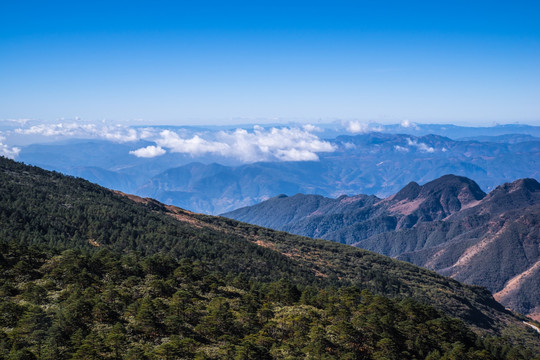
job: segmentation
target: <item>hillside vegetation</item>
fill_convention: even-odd
[[[518,317],[506,311],[482,288],[467,286],[418,267],[355,248],[269,230],[223,218],[194,214],[150,200],[119,194],[81,180],[46,171],[0,158],[1,285],[0,292],[0,356],[9,359],[171,358],[260,359],[270,358],[431,359],[528,359],[540,348],[538,335]]]
[[[421,186],[416,183],[411,183],[395,194],[385,199],[364,195],[331,199],[313,195],[279,196],[252,207],[243,208],[224,215],[239,220],[307,236],[323,238],[352,245],[411,262],[467,283],[485,286],[506,306],[540,320],[540,184],[534,179],[522,179],[499,186],[486,195],[474,181],[463,177],[447,175]]]

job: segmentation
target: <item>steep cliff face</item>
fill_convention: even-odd
[[[538,318],[539,314],[540,277],[538,272],[540,264],[540,185],[535,179],[521,179],[514,182],[499,186],[475,205],[454,214],[443,221],[434,225],[437,233],[445,237],[439,245],[401,254],[399,258],[434,270],[459,280],[484,286],[491,290],[503,304]],[[412,230],[409,238],[425,237],[433,228],[423,224]],[[395,243],[401,234],[395,233],[387,241]],[[371,238],[370,243],[378,241]]]

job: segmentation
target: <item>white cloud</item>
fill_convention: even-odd
[[[276,156],[282,161],[315,161],[320,160],[316,153],[306,150],[301,150],[293,148],[292,149],[278,150]]]
[[[409,146],[413,146],[417,148],[418,150],[422,152],[432,153],[436,150],[432,147],[431,147],[424,143],[418,143],[418,141],[416,140],[412,140],[409,138],[408,140],[407,138],[407,143]]]
[[[350,142],[345,142],[347,143],[342,143],[346,150],[347,149],[355,149],[356,147],[356,145],[355,144]]]
[[[347,122],[343,124],[348,132],[353,133],[363,133],[376,132],[380,132],[383,130],[379,125],[378,127],[374,127],[367,123],[363,123],[359,121],[355,120],[352,120]]]
[[[365,133],[369,131],[369,125],[365,123],[361,123],[358,121],[351,121],[347,123],[346,128],[348,132],[355,133]]]
[[[132,128],[123,127],[119,126],[113,127],[102,127],[98,133],[99,137],[115,142],[129,142],[136,141],[140,138],[136,130]]]
[[[395,145],[394,148],[397,151],[405,153],[409,152],[409,148],[400,146],[399,145]]]
[[[212,155],[232,158],[246,163],[261,161],[306,161],[319,159],[318,153],[335,151],[335,146],[328,142],[320,139],[315,133],[322,130],[314,125],[308,124],[298,127],[280,127],[264,128],[255,124],[252,130],[238,129],[231,131],[205,131],[196,133],[191,130],[181,129],[174,130],[149,127],[145,128],[133,128],[121,125],[112,125],[75,122],[61,122],[54,124],[42,124],[19,128],[15,130],[16,134],[55,137],[90,138],[102,139],[117,142],[130,142],[143,139],[155,144],[131,151],[132,155],[143,158],[150,158],[160,156],[167,152],[188,154],[194,157],[206,155]]]
[[[16,147],[11,147],[5,144],[2,143],[5,139],[5,137],[1,136],[0,137],[0,156],[3,156],[8,158],[13,159],[18,156],[18,155],[21,150],[20,148]]]
[[[25,126],[30,120],[31,119],[26,119],[23,118],[19,119],[9,119],[1,120],[0,122],[5,123],[13,124],[17,124],[20,126]]]
[[[419,130],[419,128],[417,124],[407,119],[401,121],[400,126],[404,128],[413,128],[417,130]]]
[[[155,146],[151,145],[152,146],[149,146],[132,151],[128,152],[131,154],[141,158],[151,158],[163,155],[167,152],[165,150],[159,146]]]
[[[186,139],[181,137],[176,133],[170,130],[165,130],[160,133],[160,137],[155,142],[161,147],[168,148],[171,152],[180,153],[187,153],[196,156],[208,153],[224,155],[229,151],[229,146],[228,144],[212,141],[208,141],[202,138],[198,135],[193,136],[192,138]]]
[[[147,139],[155,137],[158,133],[155,128],[148,127],[146,128],[140,128],[139,131],[139,138],[142,139]]]
[[[57,136],[73,136],[78,134],[83,133],[95,132],[95,125],[91,124],[82,125],[74,123],[59,123],[55,124],[41,124],[32,126],[26,129],[20,128],[14,131],[19,134],[30,135]]]
[[[323,130],[319,127],[315,126],[311,124],[306,124],[302,127],[305,131],[310,132],[322,132]]]
[[[335,146],[326,141],[322,141],[312,133],[313,129],[287,128],[277,128],[265,129],[259,126],[254,126],[252,132],[245,129],[237,129],[233,131],[220,131],[216,133],[203,133],[187,136],[182,136],[176,132],[164,129],[154,141],[159,148],[168,150],[173,153],[181,153],[199,156],[206,154],[211,154],[234,158],[243,162],[272,161],[304,161],[319,160],[318,153],[335,151]]]
[[[115,142],[126,142],[135,141],[139,139],[138,133],[135,129],[120,125],[108,126],[105,125],[101,126],[94,124],[83,124],[74,122],[70,123],[42,124],[32,126],[28,128],[17,128],[14,133],[26,135],[38,135],[50,137],[52,136],[61,137],[101,138]]]

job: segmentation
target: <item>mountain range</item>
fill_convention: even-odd
[[[116,144],[104,141],[73,140],[65,143],[28,145],[22,148],[17,159],[24,162],[90,180],[106,187],[155,199],[200,213],[217,214],[255,204],[280,194],[293,195],[297,193],[314,194],[332,197],[362,193],[385,197],[398,191],[411,181],[424,183],[450,173],[475,179],[483,191],[491,191],[499,184],[519,178],[540,178],[540,140],[536,127],[505,126],[469,129],[462,127],[421,125],[417,128],[383,128],[387,131],[400,131],[408,133],[374,132],[355,135],[337,134],[324,139],[335,150],[318,154],[318,161],[281,161],[245,163],[218,156],[170,153],[154,158],[139,158],[128,153],[151,143],[139,141]],[[428,130],[451,136],[464,136],[470,129],[468,138],[452,138],[440,135],[425,134]],[[330,136],[332,132],[321,133]]]
[[[197,214],[150,199],[109,190],[83,180],[0,158],[0,264],[2,268],[0,350],[9,352],[9,358],[40,354],[46,358],[82,358],[86,356],[119,358],[113,344],[151,358],[196,356],[221,358],[250,351],[243,358],[276,358],[283,351],[299,353],[316,351],[304,345],[325,343],[329,347],[316,350],[334,358],[351,351],[360,356],[424,357],[429,353],[454,353],[468,358],[481,359],[530,358],[533,354],[501,347],[507,342],[537,351],[540,347],[536,331],[522,322],[529,320],[505,309],[482,287],[466,285],[414,265],[350,246],[288,234],[220,217]],[[437,311],[459,319],[478,335],[462,329],[460,324],[440,318]],[[367,292],[351,296],[357,289],[371,292],[380,297],[373,302]],[[422,314],[411,301],[425,304],[429,307]],[[323,300],[337,291],[339,295],[335,300]],[[230,355],[218,355],[225,346]],[[453,345],[444,343],[458,335]],[[456,211],[455,205],[448,205],[447,211]],[[301,346],[293,341],[295,337],[305,343]],[[409,194],[421,193],[416,186]],[[227,325],[241,330],[229,332]],[[426,338],[440,333],[443,338]],[[407,327],[412,320],[417,328]]]
[[[536,318],[540,316],[540,184],[534,179],[522,179],[496,187],[486,195],[475,182],[467,178],[453,175],[447,175],[422,185],[412,182],[395,194],[385,198],[368,195],[344,196],[334,199],[313,195],[278,196],[256,205],[239,209],[223,215],[242,221],[315,238],[321,238],[360,247],[403,260],[425,267],[464,282],[487,287],[501,303],[515,310]]]

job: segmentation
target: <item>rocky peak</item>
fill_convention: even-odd
[[[421,186],[417,183],[413,181],[408,184],[392,197],[392,200],[397,202],[405,200],[412,200],[418,197],[419,194],[421,189]]]

